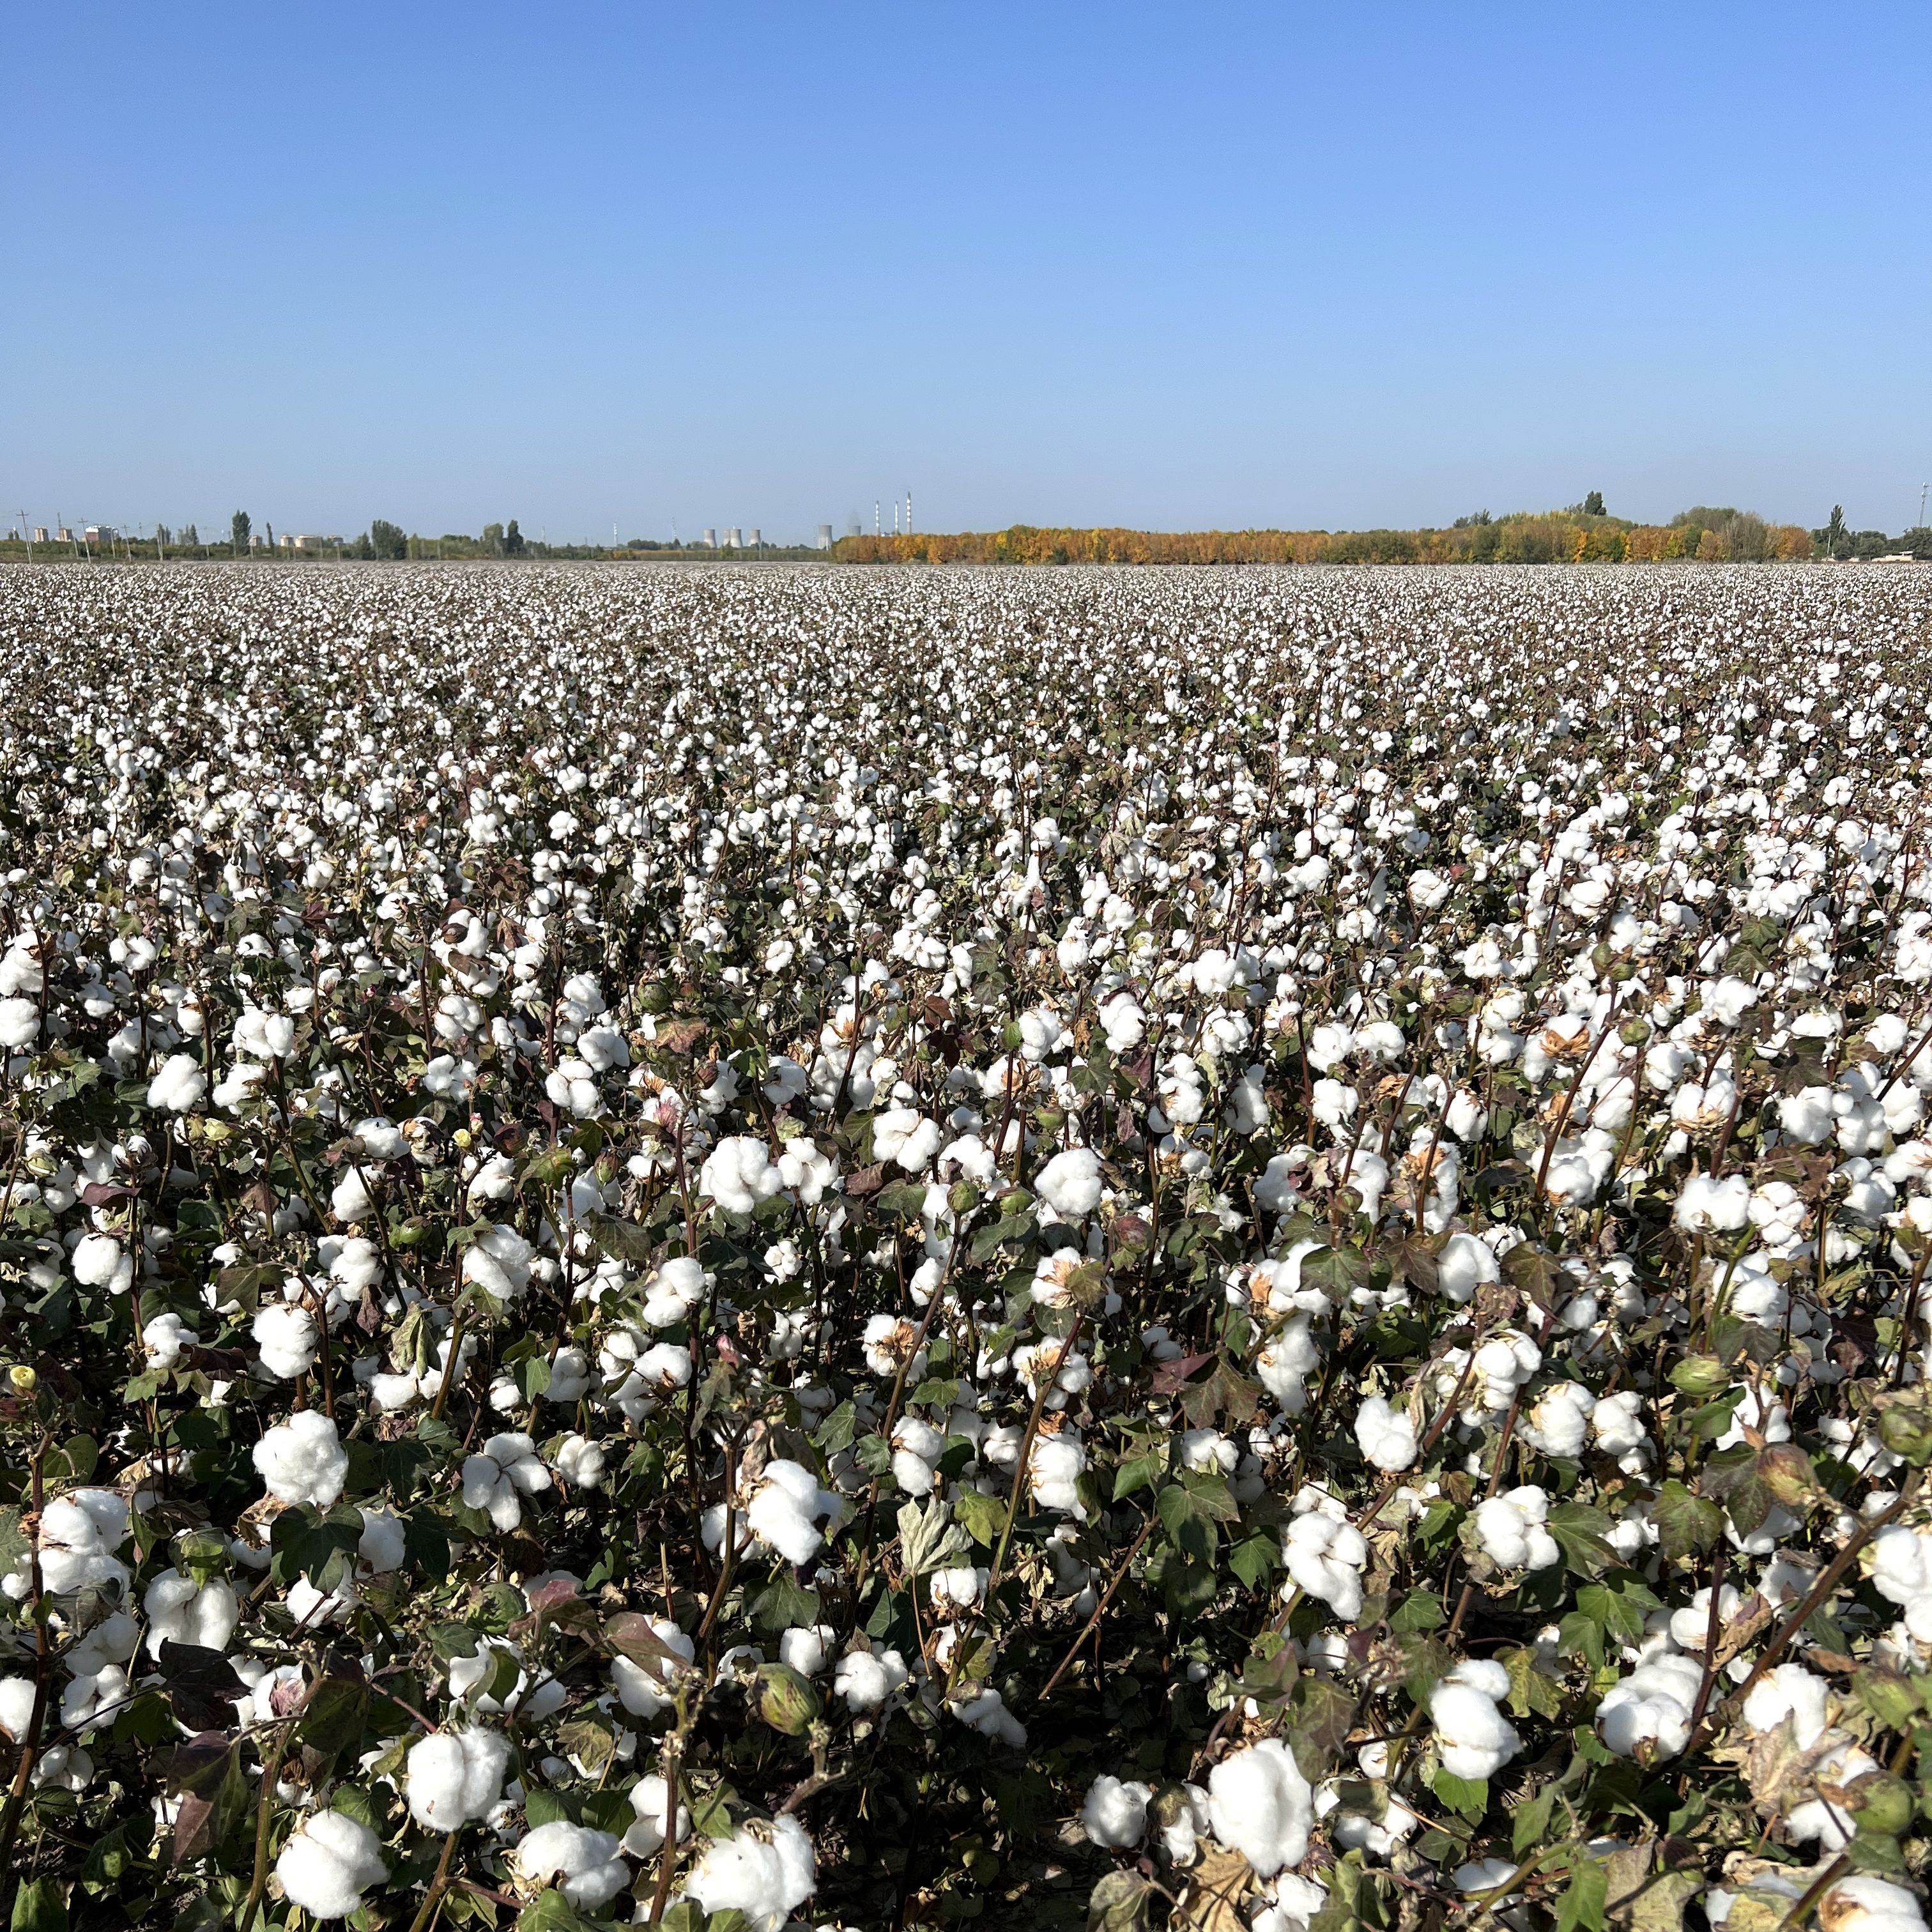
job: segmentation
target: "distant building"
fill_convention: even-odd
[[[47,526],[37,526],[33,529],[32,542],[38,543],[44,543],[49,542],[49,531]]]
[[[715,527],[706,527],[702,531],[702,547],[714,549],[717,548],[717,533]]]
[[[758,526],[752,526],[747,533],[747,547],[759,548],[762,542],[761,530]]]
[[[116,533],[112,526],[101,525],[86,526],[83,531],[83,541],[89,544],[110,545],[116,541]]]
[[[317,534],[284,532],[278,540],[278,547],[284,550],[302,554],[317,554],[338,546],[341,542],[340,538]]]
[[[833,527],[830,523],[822,523],[818,525],[816,548],[821,550],[828,551],[832,548],[833,537]]]
[[[731,526],[724,530],[724,546],[729,548],[742,548],[742,529],[739,526]]]
[[[71,543],[74,540],[72,530],[70,526],[62,526],[58,528],[57,540],[62,543]]]

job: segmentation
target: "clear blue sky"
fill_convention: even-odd
[[[1840,500],[1856,525],[1904,526],[1932,470],[1932,14],[1919,0],[1866,5],[1159,4],[400,5],[16,8],[0,71],[0,183],[10,214],[0,286],[0,516],[220,524],[238,505],[282,530],[361,530],[376,515],[430,533],[512,516],[555,538],[742,524],[792,538],[910,487],[922,529],[1100,522],[1158,527],[1404,525],[1606,494],[1612,509],[1648,518],[1712,501],[1816,524]]]

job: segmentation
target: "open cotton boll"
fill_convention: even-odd
[[[1305,1410],[1307,1402],[1306,1377],[1321,1364],[1321,1353],[1309,1315],[1298,1314],[1258,1349],[1254,1364],[1258,1378],[1287,1415],[1297,1416]]]
[[[778,1169],[770,1160],[766,1142],[751,1136],[734,1136],[722,1139],[706,1158],[699,1174],[699,1193],[730,1213],[749,1216],[761,1202],[778,1192],[783,1183]]]
[[[1098,1205],[1103,1192],[1098,1156],[1090,1148],[1077,1148],[1055,1154],[1039,1172],[1034,1179],[1034,1192],[1064,1220],[1078,1220],[1090,1214]]]
[[[254,1448],[251,1459],[271,1495],[285,1504],[306,1504],[326,1509],[339,1499],[347,1475],[348,1460],[334,1422],[318,1411],[304,1410],[270,1429]]]
[[[910,1496],[924,1496],[932,1490],[935,1480],[934,1466],[944,1450],[945,1438],[934,1427],[916,1418],[904,1418],[895,1426],[892,1437],[892,1472],[901,1489]]]
[[[838,1516],[843,1508],[837,1495],[821,1488],[814,1472],[788,1459],[776,1459],[766,1466],[761,1480],[744,1515],[752,1534],[796,1566],[809,1562],[824,1541],[819,1524]]]
[[[150,1082],[146,1097],[149,1107],[184,1114],[194,1108],[207,1090],[207,1078],[197,1058],[188,1053],[176,1053],[166,1060]]]
[[[748,1822],[726,1838],[711,1840],[686,1880],[686,1891],[710,1916],[735,1910],[746,1916],[752,1932],[778,1932],[794,1912],[811,1897],[816,1886],[815,1858],[809,1838],[796,1818],[786,1814],[767,1826],[760,1822]]]
[[[462,1280],[506,1303],[515,1303],[526,1292],[536,1252],[532,1245],[512,1227],[494,1223],[463,1249]]]
[[[178,1569],[161,1573],[149,1583],[143,1600],[143,1611],[148,1622],[147,1652],[158,1659],[163,1643],[170,1641],[220,1651],[224,1649],[240,1618],[239,1604],[233,1590],[226,1582],[216,1578],[202,1585]]]
[[[1124,1781],[1104,1773],[1094,1780],[1087,1792],[1082,1812],[1082,1824],[1089,1842],[1105,1848],[1124,1849],[1138,1844],[1146,1833],[1148,1805],[1153,1795],[1150,1786],[1137,1780]]]
[[[953,1700],[947,1706],[955,1717],[975,1730],[1016,1749],[1024,1746],[1028,1735],[1026,1727],[1007,1708],[1000,1690],[989,1685],[971,1697]]]
[[[1520,1433],[1529,1445],[1551,1458],[1575,1459],[1582,1450],[1597,1399],[1591,1390],[1576,1382],[1564,1381],[1543,1391],[1520,1424]]]
[[[1418,1439],[1414,1424],[1407,1414],[1394,1408],[1384,1396],[1372,1396],[1366,1399],[1358,1410],[1354,1424],[1354,1436],[1366,1460],[1386,1472],[1399,1472],[1412,1466],[1418,1452]]]
[[[1267,1879],[1305,1856],[1313,1816],[1312,1794],[1289,1748],[1279,1739],[1268,1738],[1232,1754],[1214,1768],[1209,1777],[1209,1818],[1215,1838],[1241,1853],[1258,1874]]]
[[[94,1487],[74,1491],[46,1504],[40,1519],[40,1562],[44,1586],[50,1593],[64,1594],[90,1588],[119,1589],[128,1582],[130,1571],[116,1554],[128,1534],[129,1510],[126,1501],[112,1492]],[[19,1565],[22,1595],[28,1584],[28,1558],[23,1551]],[[15,1595],[13,1576],[8,1577],[7,1594]]]
[[[262,1366],[274,1376],[290,1381],[306,1372],[315,1360],[320,1338],[316,1324],[308,1310],[298,1304],[277,1302],[262,1307],[254,1317],[250,1328]]]
[[[661,1264],[644,1284],[642,1320],[651,1328],[661,1330],[675,1327],[686,1321],[691,1310],[703,1300],[706,1285],[703,1268],[694,1258],[676,1256]]]
[[[1742,1176],[1732,1175],[1720,1180],[1706,1175],[1694,1174],[1687,1179],[1681,1190],[1672,1214],[1677,1228],[1688,1233],[1734,1232],[1744,1227],[1748,1221],[1750,1191],[1748,1182]]]
[[[510,1756],[509,1741],[504,1735],[478,1726],[432,1734],[411,1747],[405,1761],[405,1792],[412,1816],[425,1829],[447,1832],[467,1821],[483,1818],[498,1802]]]
[[[1084,1521],[1088,1513],[1078,1494],[1078,1481],[1087,1467],[1087,1452],[1082,1442],[1070,1430],[1036,1435],[1029,1451],[1028,1474],[1034,1499],[1041,1507]]]
[[[523,1518],[520,1493],[532,1494],[550,1487],[550,1474],[536,1453],[532,1438],[520,1432],[506,1432],[488,1438],[480,1453],[466,1457],[460,1474],[461,1495],[466,1507],[484,1511],[497,1528],[506,1532],[516,1529]]]
[[[836,1632],[831,1625],[822,1624],[789,1628],[779,1634],[778,1645],[779,1660],[808,1678],[818,1675],[825,1669],[832,1644],[836,1641]]]
[[[116,1295],[127,1293],[134,1279],[134,1262],[114,1238],[96,1232],[85,1235],[74,1249],[69,1264],[76,1281],[84,1286],[104,1287]]]
[[[1474,1529],[1484,1555],[1502,1569],[1538,1569],[1558,1562],[1562,1555],[1558,1544],[1544,1526],[1550,1504],[1546,1492],[1536,1486],[1526,1484],[1479,1503],[1474,1519]]]
[[[856,1714],[876,1709],[908,1682],[909,1674],[903,1658],[896,1648],[852,1652],[840,1659],[834,1676],[833,1693],[844,1699],[848,1710]]]
[[[669,1790],[662,1775],[652,1772],[634,1785],[628,1796],[636,1820],[626,1831],[621,1842],[621,1850],[633,1858],[648,1857],[657,1852],[666,1841]],[[691,1822],[688,1811],[681,1803],[677,1806],[674,1836],[681,1844],[690,1834]]]
[[[158,1372],[167,1372],[178,1366],[187,1347],[196,1344],[199,1338],[178,1315],[170,1312],[156,1316],[146,1324],[141,1332],[141,1342],[148,1369]]]
[[[695,1657],[694,1641],[668,1618],[653,1618],[648,1620],[651,1634],[672,1657],[654,1657],[643,1663],[620,1654],[612,1658],[612,1676],[622,1707],[632,1714],[648,1718],[658,1714],[675,1701],[672,1682]]]
[[[1270,1902],[1256,1913],[1251,1923],[1250,1932],[1306,1932],[1310,1923],[1322,1912],[1328,1900],[1327,1888],[1320,1881],[1288,1872],[1279,1874],[1269,1888]]]
[[[1283,1537],[1283,1562],[1294,1584],[1308,1594],[1328,1604],[1344,1621],[1351,1621],[1360,1613],[1363,1600],[1362,1569],[1368,1560],[1367,1544],[1359,1531],[1316,1510],[1294,1516]]]
[[[1486,1660],[1470,1660],[1456,1666],[1439,1682],[1430,1696],[1430,1714],[1438,1730],[1442,1767],[1453,1776],[1474,1780],[1486,1780],[1521,1750],[1521,1738],[1498,1707],[1510,1690],[1508,1672],[1500,1664]]]
[[[1692,1714],[1702,1676],[1702,1666],[1696,1659],[1668,1652],[1649,1657],[1604,1694],[1597,1711],[1596,1726],[1606,1745],[1622,1756],[1637,1758],[1648,1745],[1650,1754],[1666,1758],[1682,1751],[1688,1739]]]
[[[614,1834],[558,1820],[532,1828],[509,1854],[512,1868],[528,1890],[534,1892],[550,1880],[571,1904],[593,1912],[609,1903],[630,1881],[630,1870],[620,1855],[620,1841]]]
[[[1870,1874],[1860,1874],[1838,1880],[1819,1901],[1818,1916],[1825,1932],[1924,1932],[1925,1922],[1918,1896],[1904,1887]]]
[[[362,1893],[386,1880],[388,1874],[377,1838],[367,1826],[343,1812],[328,1809],[304,1818],[278,1856],[274,1873],[289,1901],[314,1918],[344,1918],[360,1909]]]

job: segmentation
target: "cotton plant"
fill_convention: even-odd
[[[1919,1932],[1917,1718],[1932,1660],[1926,1393],[1932,1317],[1932,898],[1922,600],[1909,573],[1674,570],[1634,572],[467,573],[29,576],[0,586],[0,619],[42,673],[0,703],[4,1356],[0,1586],[22,1638],[0,1661],[0,1726],[28,1770],[13,1849],[80,1914],[98,1904],[64,1803],[117,1846],[116,1907],[155,1920],[240,1877],[270,1913],[447,1912],[478,1898],[606,1920],[731,1910],[758,1926],[1005,1910],[1017,1876],[1052,1858],[1116,1922],[1233,1912],[1259,1932],[1304,1932],[1335,1898],[1380,1919],[1422,1895],[1523,1924],[1669,1832],[1674,1893],[1714,1924],[1808,1894],[1826,1931]],[[1670,1786],[1669,1819],[1610,1802]]]

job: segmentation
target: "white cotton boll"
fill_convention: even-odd
[[[699,1177],[699,1192],[728,1212],[749,1216],[761,1202],[780,1191],[782,1180],[762,1138],[739,1135],[722,1139],[704,1162]]]
[[[1520,1431],[1529,1445],[1551,1458],[1574,1459],[1581,1454],[1597,1402],[1593,1393],[1580,1384],[1564,1381],[1544,1390],[1522,1421]]]
[[[1098,1157],[1090,1148],[1077,1148],[1058,1153],[1041,1168],[1034,1179],[1034,1192],[1058,1215],[1066,1220],[1078,1220],[1090,1214],[1098,1205],[1103,1190]]]
[[[555,1451],[554,1466],[559,1476],[567,1484],[578,1490],[593,1490],[601,1486],[608,1468],[607,1456],[601,1444],[574,1432],[563,1438]]]
[[[1488,1244],[1460,1230],[1448,1238],[1438,1258],[1438,1288],[1445,1298],[1458,1304],[1469,1302],[1480,1287],[1501,1280],[1501,1269],[1494,1252]]]
[[[40,1031],[39,1012],[36,1002],[24,998],[11,997],[0,1000],[0,1049],[17,1051],[32,1046]]]
[[[1363,1602],[1362,1569],[1368,1560],[1367,1546],[1360,1532],[1317,1510],[1297,1516],[1290,1523],[1282,1540],[1283,1562],[1294,1585],[1309,1594],[1328,1604],[1345,1622],[1359,1616]]]
[[[465,1283],[476,1286],[502,1301],[514,1304],[527,1290],[536,1250],[512,1227],[494,1223],[463,1250],[462,1277]]]
[[[790,1628],[779,1634],[778,1652],[780,1660],[804,1677],[816,1677],[825,1669],[836,1633],[830,1625]]]
[[[170,1641],[220,1651],[225,1648],[240,1619],[239,1604],[232,1588],[219,1578],[200,1585],[190,1576],[177,1570],[164,1572],[149,1583],[142,1602],[148,1625],[147,1648],[149,1656],[159,1659],[163,1643]]]
[[[1028,1454],[1028,1474],[1034,1499],[1040,1506],[1085,1521],[1087,1512],[1078,1492],[1078,1480],[1088,1466],[1085,1446],[1069,1431],[1056,1435],[1036,1434]]]
[[[374,1200],[361,1170],[352,1166],[345,1171],[331,1192],[331,1211],[336,1220],[344,1226],[369,1220],[375,1212]]]
[[[318,1326],[308,1310],[297,1304],[279,1303],[263,1306],[254,1318],[250,1333],[256,1345],[262,1366],[272,1374],[284,1380],[292,1380],[307,1372],[315,1360],[319,1341]]]
[[[33,1679],[25,1677],[0,1678],[0,1732],[16,1744],[24,1743],[31,1729],[32,1713],[37,1699],[37,1688]]]
[[[1598,1399],[1591,1411],[1590,1423],[1601,1448],[1609,1454],[1622,1456],[1636,1454],[1648,1448],[1648,1438],[1642,1422],[1642,1396],[1637,1390],[1624,1390]]]
[[[316,1919],[342,1918],[360,1909],[363,1892],[386,1881],[388,1874],[378,1840],[368,1828],[344,1813],[329,1809],[305,1817],[279,1855],[274,1874],[290,1903]]]
[[[824,1540],[818,1523],[837,1515],[841,1508],[837,1496],[821,1488],[814,1473],[794,1461],[777,1458],[766,1466],[761,1481],[744,1515],[751,1534],[795,1565],[804,1565],[815,1556]]]
[[[1918,1896],[1905,1888],[1868,1874],[1840,1878],[1825,1894],[1819,1906],[1820,1920],[1828,1932],[1924,1932],[1924,1922]]]
[[[1742,1176],[1733,1175],[1720,1180],[1695,1174],[1685,1180],[1678,1196],[1672,1216],[1677,1227],[1687,1232],[1734,1232],[1748,1225],[1750,1201],[1750,1186]]]
[[[175,1369],[181,1361],[185,1348],[198,1342],[198,1337],[178,1314],[164,1313],[148,1322],[142,1330],[141,1341],[148,1369],[164,1372]]]
[[[1387,1472],[1397,1472],[1409,1468],[1414,1461],[1418,1450],[1418,1439],[1414,1424],[1406,1413],[1396,1410],[1384,1397],[1376,1396],[1367,1398],[1358,1410],[1353,1431],[1366,1460]]]
[[[1256,1355],[1255,1365],[1257,1376],[1286,1415],[1300,1415],[1306,1406],[1306,1378],[1320,1364],[1321,1355],[1310,1316],[1299,1313],[1261,1347]]]
[[[654,1856],[666,1842],[666,1824],[674,1825],[673,1834],[680,1844],[685,1842],[692,1831],[689,1812],[681,1803],[677,1805],[675,1820],[669,1819],[670,1791],[662,1775],[652,1772],[640,1779],[630,1791],[629,1798],[636,1822],[628,1828],[621,1842],[621,1850],[634,1858]]]
[[[682,1664],[659,1657],[641,1664],[620,1654],[612,1660],[612,1678],[624,1709],[634,1715],[651,1718],[670,1706],[675,1698],[670,1682],[695,1658],[694,1641],[668,1618],[650,1618],[650,1630],[659,1643]]]
[[[787,1814],[770,1824],[748,1823],[725,1838],[710,1840],[686,1882],[686,1890],[709,1916],[735,1910],[746,1916],[751,1932],[777,1932],[815,1890],[815,1858],[810,1839],[796,1819]]]
[[[1560,1560],[1560,1547],[1544,1526],[1550,1507],[1546,1492],[1535,1486],[1526,1484],[1479,1503],[1474,1516],[1474,1528],[1484,1554],[1501,1569],[1534,1569],[1546,1567]]]
[[[405,1790],[412,1815],[423,1828],[448,1833],[467,1821],[483,1818],[499,1802],[510,1755],[509,1740],[505,1735],[478,1726],[435,1733],[412,1746],[405,1760]]]
[[[1619,1756],[1635,1758],[1647,1747],[1658,1757],[1668,1757],[1682,1751],[1688,1739],[1692,1712],[1702,1679],[1702,1666],[1695,1659],[1674,1654],[1651,1656],[1604,1694],[1597,1713],[1596,1726],[1605,1744]]]
[[[1821,1145],[1832,1137],[1834,1127],[1832,1088],[1824,1086],[1811,1086],[1782,1098],[1777,1102],[1780,1131],[1786,1139],[1804,1145]]]
[[[126,1293],[133,1281],[134,1264],[118,1240],[105,1234],[91,1233],[83,1237],[74,1250],[69,1263],[76,1280],[84,1286],[107,1287],[115,1294]]]
[[[893,1161],[908,1173],[922,1173],[930,1164],[943,1138],[940,1127],[912,1107],[895,1107],[879,1112],[873,1120],[873,1153],[879,1161]]]
[[[1153,1795],[1150,1786],[1137,1780],[1124,1781],[1104,1774],[1093,1780],[1082,1807],[1082,1823],[1088,1840],[1097,1846],[1123,1850],[1138,1844],[1146,1833],[1148,1805]]]
[[[1221,1842],[1239,1851],[1262,1877],[1270,1877],[1285,1867],[1298,1864],[1305,1855],[1313,1816],[1312,1792],[1286,1744],[1270,1738],[1232,1754],[1214,1768],[1209,1778],[1209,1816],[1214,1834]]]
[[[191,1054],[179,1053],[170,1056],[156,1072],[148,1088],[146,1102],[150,1107],[185,1114],[198,1103],[207,1090],[207,1078],[199,1062]]]
[[[1452,1775],[1474,1780],[1486,1780],[1522,1749],[1521,1738],[1498,1707],[1510,1690],[1509,1674],[1502,1665],[1488,1661],[1467,1661],[1454,1667],[1439,1682],[1430,1696],[1430,1714],[1438,1732],[1442,1768]]]
[[[554,1880],[556,1889],[572,1904],[594,1912],[608,1904],[631,1880],[629,1868],[620,1856],[620,1841],[614,1834],[558,1820],[532,1828],[512,1851],[509,1861],[518,1876],[531,1885]]]
[[[586,1352],[574,1345],[567,1345],[557,1349],[550,1362],[550,1378],[543,1393],[543,1400],[560,1406],[575,1404],[589,1390],[592,1379]]]
[[[877,1709],[908,1681],[908,1672],[901,1654],[896,1649],[851,1652],[839,1660],[834,1676],[833,1693],[843,1699],[849,1712],[856,1714]]]
[[[46,1504],[40,1519],[42,1580],[48,1592],[63,1595],[88,1589],[118,1589],[128,1582],[130,1573],[116,1553],[128,1535],[129,1507],[119,1496],[102,1489],[77,1490]]]
[[[661,1264],[644,1285],[642,1318],[646,1326],[659,1330],[679,1326],[704,1299],[706,1283],[701,1265],[691,1256],[676,1256]]]
[[[254,1449],[251,1459],[271,1495],[285,1504],[305,1504],[326,1509],[339,1499],[347,1475],[348,1460],[334,1422],[318,1411],[304,1410],[270,1429]]]
[[[1893,1524],[1879,1532],[1867,1550],[1864,1559],[1874,1586],[1889,1600],[1903,1606],[1932,1594],[1932,1534],[1914,1531],[1904,1525]]]
[[[536,1454],[532,1438],[520,1432],[506,1432],[488,1438],[480,1453],[466,1457],[460,1474],[461,1494],[465,1506],[485,1512],[496,1528],[507,1533],[518,1528],[523,1517],[520,1494],[533,1494],[550,1487],[550,1474]]]
[[[1000,1691],[990,1685],[970,1698],[956,1699],[947,1706],[952,1715],[970,1728],[1016,1750],[1024,1747],[1028,1735],[1026,1727],[1006,1707]]]
[[[1743,1706],[1744,1721],[1756,1732],[1774,1730],[1788,1718],[1792,1723],[1795,1742],[1801,1749],[1810,1749],[1823,1734],[1828,1725],[1828,1684],[1798,1663],[1776,1666],[1753,1690]]]

